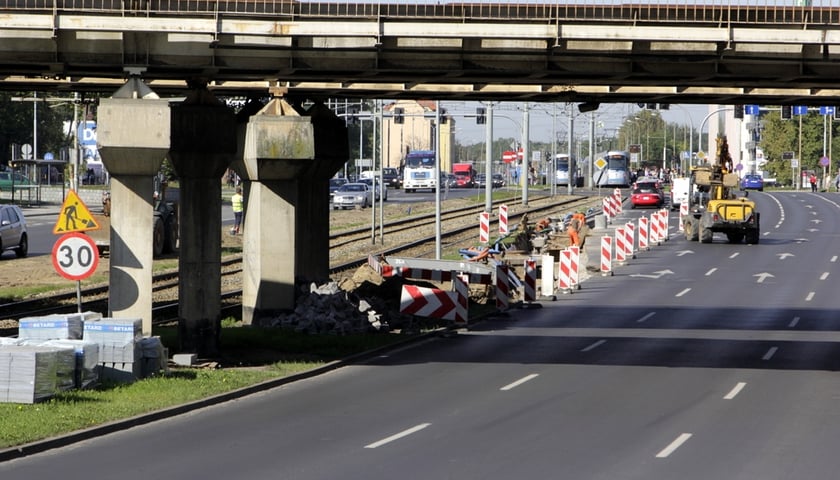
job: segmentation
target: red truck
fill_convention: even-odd
[[[457,187],[464,188],[470,188],[475,186],[475,181],[476,173],[472,163],[455,163],[452,168],[456,181]]]

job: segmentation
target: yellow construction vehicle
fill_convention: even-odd
[[[710,164],[703,164],[692,169],[690,177],[689,212],[682,220],[685,235],[687,240],[698,240],[702,243],[711,243],[715,232],[724,233],[731,244],[745,241],[749,244],[757,244],[759,240],[759,214],[755,208],[755,203],[746,197],[736,197],[735,192],[739,184],[739,176],[732,171],[732,160],[729,153],[728,144],[725,136],[718,136],[717,141],[716,163]]]

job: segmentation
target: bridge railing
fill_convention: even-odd
[[[282,18],[308,18],[353,19],[364,18],[401,19],[437,19],[451,21],[486,21],[615,22],[623,24],[649,24],[658,23],[753,26],[786,24],[792,27],[806,27],[812,25],[840,25],[840,8],[831,4],[837,0],[577,0],[555,1],[524,0],[508,2],[493,0],[462,2],[430,0],[355,1],[263,0],[0,0],[0,11],[26,10],[32,12],[80,12],[125,15],[171,15],[176,14],[211,15],[275,16]]]

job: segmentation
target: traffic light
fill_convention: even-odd
[[[744,115],[744,105],[734,105],[734,118],[737,119],[743,119]]]
[[[669,110],[670,104],[659,104],[659,109],[662,110]]]
[[[788,120],[792,118],[792,106],[788,105],[782,105],[781,108],[781,119],[784,120]]]
[[[447,112],[445,108],[441,108],[440,116],[440,120],[441,124],[447,124],[448,122],[448,117]]]
[[[486,122],[486,109],[483,107],[478,107],[476,110],[476,123],[479,124],[485,124]]]

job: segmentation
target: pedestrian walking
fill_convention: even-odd
[[[815,174],[811,173],[809,177],[809,181],[811,186],[811,191],[816,193],[817,189],[817,178]]]
[[[244,200],[241,187],[236,187],[235,194],[231,198],[231,203],[234,216],[234,227],[230,230],[231,235],[238,235],[240,232],[244,209]]]

